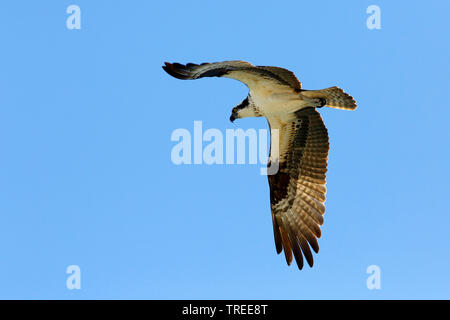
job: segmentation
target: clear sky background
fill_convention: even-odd
[[[1,1],[0,7],[0,298],[45,299],[341,299],[450,298],[450,219],[448,205],[450,175],[449,12],[449,1],[163,1],[74,1]],[[232,108],[247,96],[247,88],[236,80],[209,78],[196,81],[181,81],[168,76],[161,68],[163,61],[209,62],[240,59],[259,65],[277,65],[294,71],[308,90],[338,85],[354,96],[360,107],[354,112],[331,109],[320,109],[329,132],[331,145],[327,183],[327,211],[314,267],[299,271],[295,265],[287,267],[283,255],[275,254],[267,178],[259,174],[260,165],[174,165],[171,161],[171,133],[179,127],[192,131],[194,119],[203,121],[203,128],[268,128],[264,118],[237,120],[233,126],[228,119]],[[81,7],[81,30],[66,29],[66,8],[73,3]],[[81,269],[81,290],[66,289],[66,267],[77,264]],[[373,3],[381,7],[381,30],[368,30],[366,8]],[[374,264],[381,268],[381,290],[370,290],[366,287],[367,267]]]

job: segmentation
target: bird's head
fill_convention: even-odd
[[[245,99],[238,105],[232,109],[232,113],[230,117],[230,121],[232,122],[236,119],[240,118],[253,117],[257,116],[255,112],[253,107],[253,103],[250,97],[249,96]]]

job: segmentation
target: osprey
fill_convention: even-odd
[[[286,261],[290,265],[294,257],[300,270],[304,266],[303,255],[311,268],[313,264],[313,257],[310,247],[317,253],[319,249],[317,240],[321,235],[320,227],[323,223],[323,216],[325,212],[326,176],[329,145],[327,130],[317,109],[326,106],[339,109],[352,110],[356,109],[356,101],[337,86],[319,90],[304,90],[295,75],[290,71],[282,68],[269,66],[255,66],[245,61],[224,61],[226,62],[194,64],[165,63],[164,70],[170,75],[179,79],[196,79],[204,77],[224,77],[239,80],[249,88],[249,94],[241,103],[232,109],[231,120],[248,117],[266,117],[271,130],[278,129],[279,141],[274,141],[272,135],[269,162],[269,168],[276,163],[277,173],[268,176],[273,227],[276,250],[279,255],[284,250]]]

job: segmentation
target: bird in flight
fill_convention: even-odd
[[[305,258],[311,268],[313,264],[313,256],[310,248],[317,253],[319,249],[317,240],[321,235],[320,227],[323,223],[323,216],[325,212],[326,177],[329,146],[327,130],[317,109],[325,106],[338,109],[353,110],[357,108],[355,100],[341,89],[336,86],[320,90],[304,90],[295,75],[287,69],[270,66],[256,66],[244,61],[224,61],[225,62],[195,64],[165,63],[163,69],[170,75],[179,79],[196,79],[206,77],[222,77],[235,79],[245,84],[249,90],[248,96],[238,105],[232,109],[231,120],[248,117],[266,117],[272,133],[277,129],[278,141],[274,141],[274,134],[271,135],[271,144],[268,168],[275,166],[276,170],[273,174],[268,173],[272,219],[276,250],[279,255],[283,250],[288,266],[292,263],[294,255],[299,270],[303,268]]]

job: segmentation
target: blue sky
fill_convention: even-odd
[[[449,1],[257,1],[194,1],[75,1],[3,1],[0,5],[0,37],[2,41],[0,77],[0,299],[387,299],[450,298],[449,210],[447,204],[450,176],[449,120],[450,112],[449,77]],[[163,61],[210,62],[242,58],[258,65],[275,65],[292,69],[308,90],[338,85],[355,97],[359,107],[355,112],[327,109],[320,110],[330,134],[327,210],[314,268],[287,267],[283,256],[276,254],[273,239],[267,178],[259,174],[260,165],[174,165],[171,160],[171,133],[178,128],[192,129],[194,120],[201,120],[204,128],[268,128],[264,119],[241,119],[232,124],[228,120],[231,109],[247,95],[246,86],[228,79],[204,79],[197,81],[178,81],[161,70]],[[81,290],[66,289],[66,267],[77,264],[81,270]],[[381,268],[381,290],[370,290],[366,287],[367,267],[374,264]],[[81,8],[81,30],[68,30],[66,8],[73,3]],[[381,8],[381,30],[368,30],[366,8],[374,3]]]

